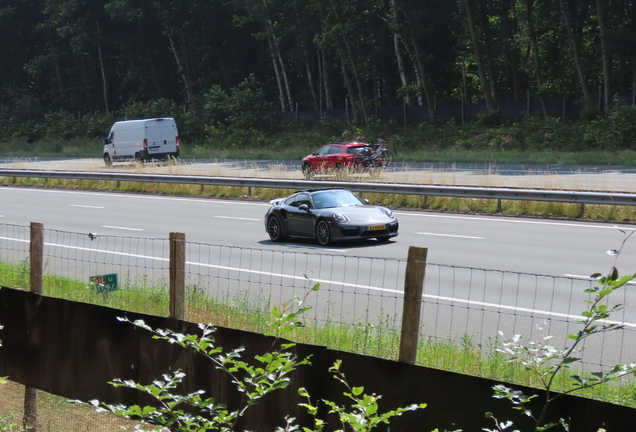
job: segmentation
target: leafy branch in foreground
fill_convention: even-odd
[[[538,395],[529,395],[501,384],[494,386],[494,398],[509,400],[512,404],[512,408],[531,418],[534,424],[534,431],[544,431],[560,424],[568,431],[568,424],[561,418],[559,423],[546,421],[549,408],[552,402],[568,394],[620,379],[625,376],[636,373],[636,363],[626,364],[618,364],[605,371],[592,372],[589,377],[584,377],[579,373],[572,373],[568,378],[571,387],[559,393],[553,393],[553,388],[556,377],[565,370],[569,370],[572,364],[582,360],[576,354],[583,350],[587,339],[595,335],[622,329],[625,325],[609,321],[611,314],[624,309],[625,305],[609,303],[609,296],[618,290],[625,287],[627,283],[636,278],[636,273],[620,277],[615,262],[608,275],[594,274],[590,277],[599,285],[583,291],[592,297],[584,301],[589,305],[582,313],[582,319],[576,321],[583,326],[578,332],[566,335],[570,345],[560,349],[550,343],[553,335],[544,335],[541,341],[524,343],[520,334],[502,342],[502,347],[496,349],[509,357],[509,362],[519,362],[528,370],[538,376],[545,394],[540,414],[536,417],[528,405]],[[514,425],[511,421],[499,422],[490,412],[485,415],[495,421],[496,429],[482,429],[488,432],[504,431]],[[628,234],[620,229],[623,234],[623,241],[619,250],[611,250],[607,253],[618,258],[623,247],[634,231]],[[542,327],[538,326],[539,330],[543,331]]]
[[[373,394],[369,395],[364,393],[364,387],[352,387],[348,382],[344,373],[340,369],[342,361],[338,359],[329,370],[337,380],[347,388],[343,395],[352,400],[351,407],[342,406],[328,400],[321,401],[330,408],[329,414],[337,414],[342,428],[337,431],[368,432],[373,430],[381,424],[389,424],[391,419],[406,412],[425,408],[427,404],[413,404],[407,407],[395,409],[382,414],[378,412],[378,402],[381,396]],[[305,388],[299,388],[299,394],[307,399],[307,403],[301,403],[300,406],[304,407],[314,419],[314,429],[302,427],[303,432],[319,432],[323,430],[327,423],[317,417],[318,407],[311,403],[310,395]],[[277,432],[290,432],[298,429],[288,423],[288,427],[284,429],[277,428]]]
[[[238,348],[227,352],[221,347],[216,345],[213,333],[217,330],[210,324],[198,326],[202,334],[184,334],[164,329],[153,329],[141,320],[131,321],[126,318],[117,318],[121,321],[130,323],[152,333],[154,339],[163,340],[193,351],[207,358],[215,368],[227,374],[241,396],[240,406],[230,408],[222,403],[218,403],[213,397],[203,398],[204,391],[200,390],[184,395],[176,391],[186,374],[180,370],[167,374],[147,385],[128,380],[115,379],[110,384],[114,386],[135,389],[152,397],[155,402],[154,406],[128,406],[120,404],[109,404],[94,400],[88,402],[99,412],[110,412],[124,418],[142,421],[134,430],[143,430],[144,424],[157,425],[155,430],[164,431],[234,431],[240,419],[250,407],[258,403],[262,397],[276,390],[286,388],[290,383],[289,374],[299,366],[309,364],[309,358],[299,359],[290,351],[296,345],[292,343],[278,343],[280,337],[301,325],[297,318],[310,308],[302,304],[310,293],[319,289],[319,284],[315,284],[306,294],[302,301],[296,297],[273,310],[273,321],[269,323],[269,334],[276,338],[267,352],[254,356],[254,361],[244,361],[241,355],[245,348]],[[76,403],[84,403],[80,401],[72,401]]]

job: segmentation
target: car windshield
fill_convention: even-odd
[[[328,191],[313,193],[312,198],[317,209],[332,208],[336,207],[365,205],[366,203],[353,193],[347,190],[330,190]]]

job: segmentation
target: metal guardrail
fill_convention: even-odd
[[[227,186],[257,188],[275,188],[299,190],[317,188],[342,187],[358,192],[436,196],[484,199],[542,201],[587,204],[620,205],[636,206],[636,194],[628,193],[588,192],[511,188],[500,188],[398,184],[317,180],[300,180],[202,176],[113,173],[58,171],[6,169],[0,169],[0,177],[21,177],[107,181],[145,182],[200,185],[205,186]]]

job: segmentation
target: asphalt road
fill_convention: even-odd
[[[71,252],[59,269],[70,272],[93,266],[84,256],[97,253],[91,248],[99,244],[98,250],[109,250],[109,241],[127,244],[100,256],[99,261],[134,259],[134,267],[141,272],[165,270],[167,251],[166,241],[151,242],[152,247],[141,250],[134,239],[166,239],[169,232],[184,232],[188,242],[198,244],[189,248],[188,264],[192,273],[216,278],[215,289],[234,295],[242,290],[269,290],[263,294],[270,297],[276,287],[281,301],[302,293],[307,284],[302,275],[309,272],[312,279],[324,284],[324,290],[316,300],[318,319],[359,320],[379,325],[383,315],[399,317],[405,260],[410,246],[427,247],[429,251],[425,293],[424,326],[445,338],[460,341],[465,334],[473,335],[476,342],[484,343],[500,329],[537,335],[535,319],[552,318],[551,330],[563,335],[571,330],[571,322],[584,308],[582,290],[586,285],[585,278],[592,273],[608,271],[616,260],[605,251],[620,248],[624,234],[619,230],[633,230],[631,224],[619,227],[610,224],[410,211],[397,211],[401,234],[393,241],[383,245],[373,241],[339,244],[323,249],[311,241],[270,242],[261,220],[269,204],[245,200],[223,200],[113,193],[0,187],[0,226],[27,226],[31,222],[43,222],[46,229],[82,234],[75,236],[71,246],[61,246],[63,234],[47,240],[49,247]],[[636,240],[636,236],[625,244],[617,267],[624,273],[636,272]],[[617,339],[620,348],[601,352],[590,350],[585,354],[636,359],[636,352],[632,346]],[[12,249],[16,241],[10,227],[0,238],[0,254]],[[631,307],[617,318],[636,329],[636,309]],[[636,296],[632,290],[624,290],[620,303],[635,304]],[[94,244],[87,240],[87,233],[96,233],[103,241]],[[566,279],[537,276],[533,274],[573,277]],[[599,357],[590,362],[606,362]],[[95,267],[84,271],[101,271]]]

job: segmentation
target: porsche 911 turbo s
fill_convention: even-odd
[[[319,244],[324,246],[336,241],[374,238],[381,242],[386,242],[398,235],[399,224],[391,210],[385,207],[370,205],[367,200],[363,200],[351,191],[340,188],[330,188],[328,189],[312,189],[299,191],[286,198],[278,198],[270,201],[271,206],[265,215],[264,220],[266,231],[274,242],[284,241],[291,237],[315,239]]]

